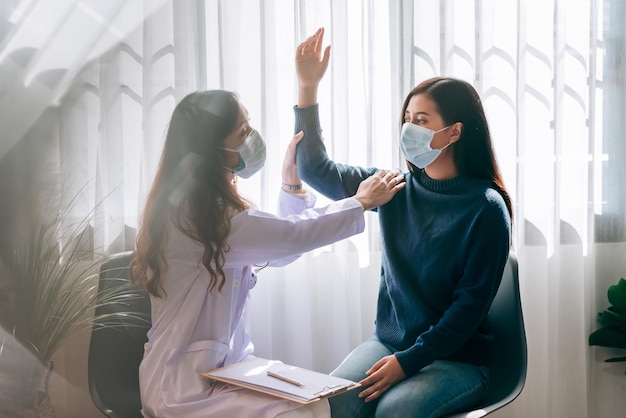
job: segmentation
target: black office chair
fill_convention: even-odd
[[[525,383],[527,367],[527,346],[520,298],[517,257],[512,252],[505,268],[500,286],[492,305],[490,315],[494,337],[492,362],[490,366],[490,381],[487,396],[478,406],[471,411],[451,415],[447,418],[476,418],[485,416],[507,405],[519,396]]]
[[[88,360],[88,377],[90,394],[95,405],[107,416],[113,418],[142,418],[139,389],[138,368],[143,356],[144,343],[148,340],[146,334],[150,327],[150,300],[147,292],[132,290],[134,296],[125,303],[104,306],[97,309],[95,314],[111,314],[129,312],[133,314],[107,321],[106,325],[94,326],[91,337]],[[99,293],[115,286],[127,286],[129,281],[129,267],[132,251],[113,255],[102,264],[99,277]]]

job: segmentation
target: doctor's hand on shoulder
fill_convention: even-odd
[[[398,191],[405,187],[404,175],[395,170],[390,171],[386,170],[380,170],[361,182],[354,197],[362,204],[365,210],[373,209],[389,202]]]

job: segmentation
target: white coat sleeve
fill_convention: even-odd
[[[308,190],[305,194],[300,194],[296,195],[288,193],[281,189],[279,196],[277,214],[279,218],[285,218],[290,215],[302,213],[305,210],[314,207],[316,202],[316,195]]]
[[[234,216],[231,221],[231,229],[228,241],[230,249],[225,255],[225,268],[253,264],[258,264],[294,256],[354,235],[363,231],[365,223],[362,205],[355,198],[348,198],[331,203],[326,207],[305,209],[300,213],[294,214],[281,218],[275,215],[254,209],[244,211]]]

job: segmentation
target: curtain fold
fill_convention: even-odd
[[[239,182],[240,192],[263,209],[274,210],[279,188],[283,153],[293,134],[293,109],[298,91],[293,58],[296,45],[322,25],[326,28],[325,44],[332,44],[331,63],[319,92],[321,122],[329,155],[338,162],[385,168],[405,167],[398,146],[399,109],[406,94],[417,83],[434,76],[452,76],[470,81],[481,95],[505,183],[514,201],[515,223],[513,250],[518,254],[522,296],[529,351],[528,379],[521,397],[497,416],[613,417],[623,413],[624,366],[602,362],[616,350],[587,346],[587,335],[597,327],[596,313],[608,306],[605,289],[626,274],[624,152],[623,140],[626,75],[623,62],[625,6],[618,0],[453,0],[325,1],[164,0],[156,7],[134,0],[126,6],[145,17],[137,25],[116,26],[119,41],[80,68],[67,90],[58,100],[58,132],[39,134],[58,137],[56,176],[66,199],[77,196],[76,218],[95,210],[94,247],[110,253],[132,249],[141,209],[157,166],[171,112],[183,95],[198,89],[225,89],[237,92],[269,146],[266,167],[260,175]],[[373,332],[380,265],[377,215],[368,213],[366,233],[312,252],[285,268],[264,268],[252,293],[250,326],[258,354],[329,373],[354,347]],[[129,15],[120,2],[119,16]],[[318,205],[328,201],[318,195]]]

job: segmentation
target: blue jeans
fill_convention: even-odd
[[[329,399],[332,418],[351,418],[364,417],[391,418],[419,418],[424,417],[433,418],[467,410],[482,400],[486,393],[488,382],[488,368],[464,363],[438,360],[423,369],[415,375],[397,383],[376,400],[365,403],[363,399],[358,397],[361,388],[354,389]],[[331,374],[358,382],[366,377],[365,372],[381,358],[394,353],[374,336],[359,345]]]

